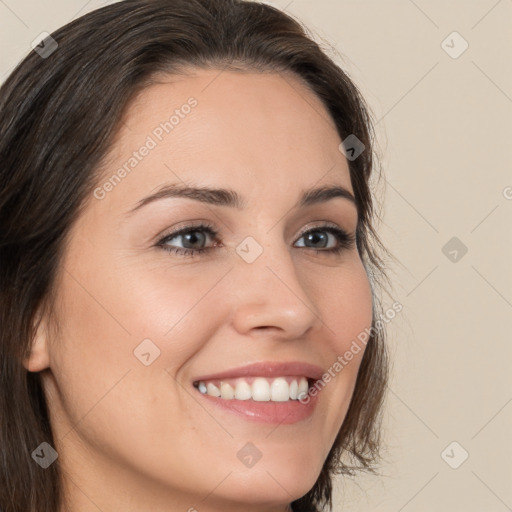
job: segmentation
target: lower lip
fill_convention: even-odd
[[[265,402],[250,400],[238,400],[234,399],[228,400],[201,393],[200,394],[211,403],[240,416],[247,420],[263,423],[278,424],[284,425],[296,423],[311,416],[315,409],[318,395],[313,396],[309,394],[309,399],[308,403],[302,403],[298,400],[290,400],[286,402],[279,402],[269,401]]]

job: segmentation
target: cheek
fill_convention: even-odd
[[[70,414],[79,417],[122,377],[127,371],[131,372],[127,380],[138,383],[130,393],[133,402],[143,397],[155,397],[155,390],[163,387],[180,389],[173,378],[208,341],[223,318],[220,300],[214,288],[224,270],[217,268],[212,271],[193,272],[170,268],[163,262],[166,268],[144,265],[127,265],[121,258],[110,272],[103,271],[108,268],[97,261],[93,267],[91,259],[84,258],[84,263],[76,261],[65,268],[72,269],[73,277],[66,273],[60,288],[60,305],[57,318],[62,319],[60,341],[54,352],[53,370],[59,382],[59,387],[66,396]],[[80,410],[74,408],[81,401]]]
[[[174,271],[171,283],[162,282],[163,273],[133,269],[129,275],[118,266],[115,272],[100,275],[98,265],[93,272],[89,264],[88,273],[80,274],[79,268],[70,266],[74,277],[66,274],[59,289],[58,318],[62,319],[58,340],[54,343],[52,353],[52,372],[57,383],[57,390],[49,383],[50,396],[54,397],[52,408],[71,425],[78,425],[64,442],[71,442],[77,434],[104,453],[125,453],[125,446],[132,446],[130,457],[153,472],[155,453],[150,453],[144,443],[133,443],[141,431],[153,439],[163,439],[172,448],[172,440],[179,438],[185,425],[189,426],[191,417],[204,417],[175,380],[176,373],[208,341],[212,328],[218,320],[219,310],[213,307],[208,293],[219,279],[219,274],[195,276]],[[150,365],[146,365],[140,360],[149,352]],[[144,341],[144,352],[135,350]],[[162,474],[170,472],[168,467],[162,469]],[[61,432],[70,430],[69,426]]]
[[[196,270],[175,268],[170,268],[164,264],[149,269],[143,265],[131,267],[124,278],[120,279],[117,289],[110,299],[115,302],[117,297],[123,297],[118,307],[120,316],[126,318],[135,344],[147,338],[151,339],[161,351],[160,360],[154,361],[164,368],[178,368],[197,352],[206,343],[217,323],[221,321],[221,312],[218,308],[219,302],[213,302],[216,296],[214,288],[220,277],[224,272],[222,268]],[[136,284],[136,288],[130,284]]]
[[[332,335],[333,347],[339,355],[349,348],[353,340],[356,340],[358,335],[371,327],[373,314],[372,307],[372,293],[369,280],[361,261],[357,260],[337,280],[340,284],[334,287],[331,281],[322,297],[323,318],[328,330]]]
[[[326,387],[319,386],[329,392],[323,394],[330,404],[329,410],[332,415],[332,425],[336,426],[331,434],[337,431],[347,409],[353,392],[361,361],[365,352],[368,333],[372,325],[373,310],[372,305],[372,293],[370,283],[362,263],[359,259],[339,277],[340,285],[335,287],[331,284],[322,298],[323,313],[322,318],[326,326],[326,333],[330,333],[330,345],[327,351],[329,358],[326,362],[326,371],[322,379]]]

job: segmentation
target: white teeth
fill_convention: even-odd
[[[208,383],[207,386],[207,394],[211,396],[218,397],[222,396],[218,387],[212,383]],[[201,383],[203,382],[200,382],[199,385],[199,389],[202,393],[201,388]]]
[[[232,387],[232,386],[225,382],[222,382],[220,388],[220,394],[221,398],[226,399],[233,399],[234,397],[234,391]]]
[[[253,401],[266,402],[270,401],[277,402],[285,402],[289,400],[297,400],[307,395],[308,391],[308,380],[304,377],[285,377],[269,378],[258,377],[254,378],[250,378],[251,384],[245,378],[233,379],[229,379],[229,382],[218,380],[214,382],[209,382],[199,381],[197,385],[198,390],[203,394],[228,400],[247,400],[252,399]]]
[[[238,400],[247,400],[251,398],[252,396],[252,392],[251,387],[245,380],[241,380],[237,382],[235,390],[235,398]]]
[[[298,385],[297,380],[294,380],[290,383],[289,388],[289,393],[290,399],[295,400],[297,399],[298,391]]]
[[[289,386],[284,378],[275,378],[270,387],[270,396],[272,401],[277,401],[281,402],[289,400]]]
[[[308,391],[308,383],[306,378],[302,377],[298,385],[298,395],[297,395],[299,400],[303,398],[307,395]]]
[[[252,388],[252,396],[253,400],[258,401],[270,401],[270,386],[268,382],[265,378],[257,378],[253,381]]]

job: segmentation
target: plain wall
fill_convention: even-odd
[[[358,84],[374,113],[383,158],[382,219],[379,229],[386,244],[402,265],[388,264],[394,284],[390,297],[384,297],[385,307],[398,300],[404,308],[389,325],[388,337],[393,359],[393,371],[386,405],[382,475],[339,479],[335,510],[394,512],[432,511],[499,512],[512,509],[512,388],[510,372],[512,350],[507,326],[512,317],[512,153],[512,1],[340,0],[277,0],[270,3],[301,19],[318,39],[340,51],[343,59],[333,55]],[[30,43],[43,31],[51,32],[75,17],[106,4],[100,1],[28,0],[6,0],[0,3],[0,83],[30,49]],[[459,465],[466,451],[469,457],[456,469],[450,467]],[[469,46],[461,55],[465,40]]]

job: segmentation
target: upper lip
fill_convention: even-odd
[[[267,362],[258,362],[212,374],[204,375],[194,378],[194,382],[225,379],[254,376],[269,377],[290,376],[304,376],[309,379],[317,380],[321,378],[324,372],[321,367],[313,364],[298,361],[282,362],[269,361]]]

